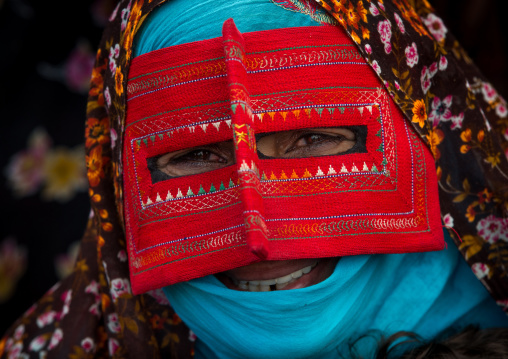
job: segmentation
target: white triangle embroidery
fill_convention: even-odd
[[[231,120],[227,120],[225,121],[229,128],[230,126],[231,128]]]
[[[246,162],[245,161],[244,159],[241,165],[240,170],[241,171],[249,171],[250,169]]]
[[[161,202],[162,200],[159,193],[157,193],[156,202]]]
[[[172,197],[174,196],[172,196],[170,191],[168,191],[168,193],[166,197],[166,201],[174,198]]]
[[[358,172],[359,171],[355,164],[353,164],[353,166],[351,170],[351,172]]]
[[[367,171],[368,173],[369,169],[365,162],[364,162],[363,166],[362,171]]]
[[[206,132],[206,128],[207,128],[209,124],[201,124],[200,127],[204,130],[202,131]]]
[[[145,205],[149,205],[153,203],[149,197],[148,198],[145,204]]]
[[[316,174],[316,176],[324,176],[324,174],[318,165],[318,170]]]
[[[189,126],[188,128],[190,132],[190,133],[194,133],[195,131],[195,126]]]
[[[217,129],[215,130],[219,131],[219,129],[221,122],[219,121],[220,122],[215,122],[211,124]]]
[[[363,112],[364,108],[361,106],[359,107],[357,107],[357,108],[361,115],[362,114],[363,116]]]
[[[348,171],[345,165],[343,164],[341,169],[340,172],[343,173],[348,173]]]
[[[370,105],[365,107],[369,110],[369,111],[372,115],[372,106]]]
[[[336,174],[336,172],[332,166],[330,165],[327,175],[331,175]]]
[[[183,195],[180,189],[179,188],[176,196],[176,198],[180,198],[184,196]]]

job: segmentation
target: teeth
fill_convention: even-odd
[[[296,280],[304,275],[309,273],[317,264],[317,261],[316,263],[279,278],[264,280],[240,281],[234,281],[234,284],[238,286],[239,289],[245,290],[253,292],[266,291],[271,291],[275,284],[275,290],[279,290],[282,289],[292,282]]]
[[[268,280],[264,280],[258,282],[260,283],[258,284],[267,286],[274,285],[276,284],[276,279],[272,279]]]

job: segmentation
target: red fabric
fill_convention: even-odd
[[[225,24],[222,38],[171,47],[140,56],[132,61],[128,78],[126,132],[124,143],[125,216],[133,293],[138,293],[256,262],[265,257],[270,260],[438,250],[444,247],[433,158],[348,37],[335,27],[294,28],[239,34],[232,22]],[[362,125],[367,127],[366,152],[331,156],[291,159],[257,159],[254,134],[303,128]],[[236,142],[236,165],[209,172],[152,183],[146,158],[182,149],[232,139]]]

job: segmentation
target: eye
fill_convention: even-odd
[[[257,147],[260,153],[265,156],[275,158],[294,158],[313,157],[339,154],[347,151],[354,147],[357,142],[356,134],[353,129],[337,127],[335,128],[318,128],[278,132],[262,136],[257,140]]]
[[[219,143],[171,152],[148,160],[148,167],[152,173],[152,182],[156,182],[167,178],[184,176],[202,173],[225,167],[234,163],[234,151],[232,141],[228,141]],[[154,172],[159,172],[159,175],[154,177]]]

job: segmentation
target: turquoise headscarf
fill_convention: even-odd
[[[349,343],[366,334],[379,334],[361,340],[355,348],[364,358],[373,357],[380,334],[387,336],[402,330],[415,332],[425,339],[431,339],[446,329],[459,330],[469,324],[476,324],[483,328],[508,326],[508,319],[476,278],[446,233],[448,245],[446,250],[436,252],[345,257],[340,259],[332,275],[323,282],[307,288],[269,292],[243,292],[228,289],[213,276],[209,276],[165,287],[164,291],[171,304],[180,317],[197,334],[196,358],[278,358],[340,358],[339,353],[348,358]]]

